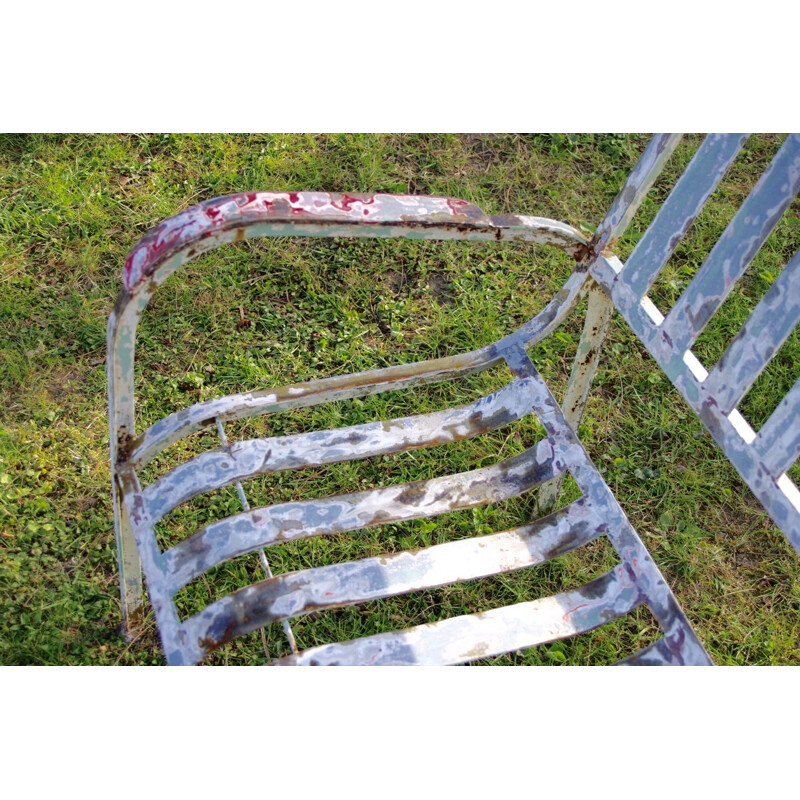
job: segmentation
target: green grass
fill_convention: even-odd
[[[150,612],[140,637],[128,644],[116,634],[120,617],[109,489],[104,357],[106,320],[120,287],[121,265],[134,242],[158,221],[204,199],[246,189],[356,191],[453,195],[475,202],[488,213],[525,213],[592,227],[598,223],[647,140],[646,136],[538,135],[197,135],[4,135],[0,145],[0,664],[163,664]],[[491,343],[540,310],[570,272],[569,260],[550,250],[503,244],[284,239],[234,244],[194,261],[160,289],[140,328],[137,373],[139,428],[195,401],[238,391],[447,355]],[[800,664],[800,561],[627,326],[615,317],[580,434],[665,576],[717,664]],[[393,629],[562,591],[601,574],[614,563],[610,545],[598,542],[537,569],[303,618],[293,626],[301,647]],[[481,467],[521,451],[541,435],[535,421],[529,419],[458,445],[257,478],[246,485],[252,505],[325,495]],[[275,573],[503,530],[536,514],[535,494],[486,508],[273,548],[269,554]],[[474,399],[502,384],[507,375],[499,369],[444,385],[407,390],[227,425],[229,439],[324,428],[429,411]],[[782,138],[755,136],[654,287],[653,297],[662,307],[675,300]],[[696,351],[707,366],[715,363],[754,304],[800,244],[800,217],[796,202],[756,259],[748,276],[700,338]],[[502,664],[612,663],[657,637],[655,622],[645,611],[582,637],[489,662]],[[798,376],[800,336],[793,335],[744,400],[743,411],[757,428]],[[211,520],[239,510],[236,492],[231,488],[196,498],[169,515],[157,529],[162,543],[178,541]],[[178,594],[182,615],[259,576],[257,558],[248,556],[218,567]],[[563,391],[581,330],[577,317],[531,354],[558,396]],[[255,663],[287,653],[278,624],[235,642],[209,659],[211,663]],[[688,136],[618,251],[625,257],[700,139]],[[212,430],[174,445],[157,458],[142,475],[145,480],[216,443]],[[565,501],[578,496],[568,485]]]

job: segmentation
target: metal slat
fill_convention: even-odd
[[[316,647],[279,660],[275,665],[443,665],[464,663],[542,644],[586,632],[627,614],[639,605],[642,599],[634,582],[630,580],[624,565],[613,570],[579,588],[539,600],[517,604],[476,614],[449,619],[433,624],[419,626],[395,633],[380,634],[351,641]]]
[[[669,157],[674,152],[683,134],[656,134],[652,138],[617,196],[604,220],[598,227],[590,245],[592,255],[599,254],[605,248],[612,245],[624,232]]]
[[[606,527],[584,500],[579,500],[566,508],[538,521],[503,532],[441,544],[422,549],[288,573],[247,587],[217,601],[183,624],[187,640],[193,643],[203,642],[202,649],[207,653],[231,639],[277,621],[328,608],[354,604],[518,570],[545,562],[582,545],[603,534]]]
[[[421,447],[439,445],[474,437],[507,425],[532,412],[529,380],[514,381],[495,392],[459,408],[428,414],[281,437],[274,437],[238,442],[224,449],[207,452],[177,467],[146,488],[143,493],[150,517],[153,523],[193,496],[262,474],[377,456]]]
[[[753,443],[753,448],[760,454],[762,463],[770,474],[776,478],[789,469],[800,456],[800,380],[799,378],[761,429]]]
[[[800,252],[798,252],[782,271],[753,311],[745,324],[726,351],[705,382],[705,388],[725,414],[733,410],[800,320]]]
[[[520,495],[555,475],[558,468],[553,457],[555,443],[547,438],[525,452],[493,466],[448,476],[356,493],[305,501],[285,503],[236,515],[209,525],[162,555],[171,591],[175,592],[199,574],[224,561],[271,544],[427,517],[504,500]]]
[[[738,211],[687,288],[678,300],[663,323],[661,337],[669,352],[681,354],[691,347],[711,317],[723,303],[800,188],[800,135],[794,134],[789,136]]]
[[[668,259],[741,149],[748,134],[710,134],[706,138],[627,261],[618,282],[627,284],[635,295],[640,298],[645,295]]]
[[[420,385],[447,381],[485,370],[499,362],[495,344],[466,354],[351,374],[242,394],[236,394],[199,403],[163,418],[144,431],[132,442],[127,463],[138,468],[146,464],[159,452],[171,444],[203,428],[214,424],[216,418],[227,421],[293,409],[302,408]]]

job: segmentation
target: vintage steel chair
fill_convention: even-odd
[[[621,664],[710,664],[708,657],[659,570],[575,435],[613,308],[618,310],[701,420],[795,549],[800,551],[800,494],[786,473],[800,454],[800,380],[756,435],[736,405],[800,319],[800,253],[785,267],[722,357],[709,373],[690,350],[800,188],[800,135],[789,136],[681,296],[665,317],[647,296],[648,289],[742,147],[746,135],[708,135],[624,266],[610,251],[681,137],[661,134],[653,138],[590,242],[568,224],[528,216],[487,216],[471,203],[444,197],[251,192],[208,201],[164,221],[134,248],[124,267],[124,287],[107,327],[112,479],[125,626],[134,627],[142,612],[141,566],[169,664],[194,664],[232,638],[282,620],[294,652],[279,664],[430,664],[466,662],[572,636],[609,622],[645,603],[660,625],[662,637]],[[505,338],[475,351],[434,360],[208,400],[166,417],[139,434],[134,429],[134,344],[139,317],[156,289],[185,262],[224,243],[269,236],[383,237],[534,242],[559,247],[577,261],[571,277],[544,310]],[[617,566],[599,578],[565,593],[420,626],[297,652],[288,621],[298,615],[517,570],[544,562],[599,537],[607,537],[619,557]],[[337,496],[250,509],[240,482],[259,474],[363,458],[455,441],[496,429],[533,412],[547,435],[522,454],[473,471]],[[264,551],[271,544],[426,517],[507,499],[540,487],[540,506],[552,501],[566,472],[572,475],[583,496],[559,511],[510,530],[404,552],[272,576]],[[227,444],[222,422],[451,379],[506,363],[514,378],[504,388],[466,406],[400,419]],[[266,578],[220,599],[181,623],[172,598],[177,591],[217,564],[248,552],[259,553]],[[588,291],[587,316],[562,411],[526,351],[554,331]],[[153,526],[176,506],[198,494],[236,483],[244,511],[209,525],[163,553],[157,544]],[[136,473],[166,446],[203,428],[217,427],[223,445],[178,466],[143,488]]]

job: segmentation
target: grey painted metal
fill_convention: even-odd
[[[195,663],[232,638],[279,619],[288,629],[288,619],[316,610],[352,604],[529,567],[601,536],[616,550],[620,566],[600,579],[556,596],[412,629],[297,653],[279,663],[461,663],[583,632],[645,604],[659,623],[663,636],[622,664],[709,664],[709,659],[659,570],[575,434],[610,315],[607,293],[792,542],[800,550],[800,493],[784,473],[800,449],[796,424],[800,395],[799,381],[757,436],[733,405],[797,319],[795,261],[787,267],[711,376],[693,355],[663,337],[664,316],[643,293],[720,178],[742,141],[741,135],[708,138],[626,268],[605,249],[621,234],[680,137],[655,136],[591,243],[567,225],[535,217],[491,216],[458,199],[312,193],[251,193],[209,201],[164,222],[134,249],[125,267],[123,292],[109,321],[109,390],[112,466],[124,617],[129,626],[142,609],[136,586],[140,558],[168,663]],[[133,365],[137,321],[155,289],[182,264],[216,246],[258,235],[393,237],[537,242],[556,246],[576,258],[576,271],[543,311],[497,343],[463,355],[209,400],[168,416],[138,436],[134,428]],[[518,456],[473,471],[348,494],[250,509],[242,483],[256,475],[452,442],[506,425],[534,412],[547,435]],[[517,496],[540,486],[539,505],[553,496],[553,480],[569,471],[583,495],[579,501],[551,516],[508,531],[403,553],[272,576],[264,549],[272,544],[441,514]],[[339,429],[227,444],[222,422],[449,379],[504,363],[512,370],[513,381],[495,393],[460,408]],[[718,286],[718,271],[734,277],[776,217],[777,210],[798,178],[797,141],[790,139],[745,204],[748,214],[736,219],[692,285],[682,308],[699,321],[729,288]],[[589,311],[562,412],[526,351],[560,325],[589,290]],[[257,550],[267,579],[218,600],[187,621],[178,620],[173,595],[215,565]],[[245,511],[213,523],[163,553],[156,544],[154,525],[162,516],[192,496],[234,483]],[[172,442],[209,425],[217,425],[224,447],[198,456],[142,489],[136,471]],[[766,322],[777,315],[784,321],[771,329]]]
[[[293,654],[298,652],[296,641],[292,630],[287,620],[282,620],[282,627]],[[271,580],[273,577],[272,571],[263,548],[259,548],[258,553],[261,566],[266,578]],[[246,513],[250,511],[250,505],[248,501],[241,482],[237,479],[235,482],[238,496],[243,509]],[[228,445],[227,437],[222,422],[217,418],[216,423],[217,431],[223,447]],[[265,655],[268,655],[265,644]],[[155,515],[150,515],[155,519]]]
[[[722,304],[755,255],[800,189],[800,136],[794,135],[789,137],[738,211],[687,288],[672,308],[661,328],[661,338],[669,352],[683,353],[693,344],[711,317]]]
[[[706,389],[724,413],[729,413],[735,408],[770,360],[800,321],[800,252],[798,252],[777,277],[704,383]]]
[[[754,448],[768,473],[772,475],[780,475],[790,468],[800,456],[800,396],[800,379],[798,379],[789,392],[762,427],[753,443]]]
[[[666,318],[647,296],[640,298],[628,283],[625,269],[615,258],[598,257],[590,266],[590,274],[613,297],[616,307],[711,434],[793,547],[800,553],[800,491],[784,473],[797,457],[797,435],[792,392],[775,414],[776,426],[766,425],[760,438],[737,409],[726,404],[756,377],[752,370],[770,357],[771,342],[777,343],[796,312],[793,298],[794,262],[786,269],[790,271],[759,305],[737,340],[736,349],[743,353],[749,350],[751,357],[735,364],[732,353],[726,360],[725,368],[712,377],[688,347],[713,313],[723,302],[757,250],[800,188],[800,134],[789,136],[683,294]],[[775,455],[773,461],[762,456],[767,450]]]
[[[522,348],[509,350],[505,358],[513,373],[519,377],[531,377],[535,382],[534,403],[538,417],[550,439],[560,444],[556,455],[556,466],[566,465],[585,498],[596,510],[607,526],[606,536],[624,563],[627,570],[634,576],[651,612],[660,624],[666,641],[677,659],[686,664],[709,664],[708,657],[655,563],[574,432],[566,421],[556,400],[536,370],[526,352]]]
[[[275,665],[347,666],[356,665],[395,666],[460,664],[554,641],[588,631],[627,614],[641,604],[642,598],[622,566],[577,589],[550,597],[416,627],[397,633],[381,634],[339,644],[323,645],[277,661]]]
[[[171,590],[176,591],[203,572],[225,561],[268,545],[440,515],[449,511],[471,508],[516,497],[553,476],[560,465],[552,459],[554,443],[546,440],[516,456],[492,466],[432,479],[321,499],[284,503],[229,517],[207,526],[163,554]]]
[[[475,537],[405,552],[340,564],[335,564],[282,575],[270,581],[263,581],[224,597],[184,623],[190,640],[200,642],[210,651],[230,639],[276,621],[328,608],[354,604],[509,572],[543,563],[597,538],[603,531],[603,524],[584,501],[580,500],[548,517],[505,532]]]
[[[654,182],[662,170],[664,165],[681,140],[682,134],[656,134],[651,140],[617,196],[604,220],[597,229],[589,247],[589,257],[593,259],[601,255],[602,251],[613,246],[622,235]]]
[[[150,518],[157,521],[178,505],[198,494],[265,473],[272,473],[304,466],[330,464],[453,442],[480,435],[504,426],[530,413],[529,382],[523,380],[510,383],[498,391],[467,405],[451,410],[412,417],[345,427],[329,431],[314,431],[296,435],[238,442],[221,450],[207,452],[177,467],[147,487],[144,494]]]
[[[641,297],[645,295],[661,270],[691,225],[733,161],[747,138],[747,134],[712,134],[707,137],[682,175],[652,223],[645,232],[624,266],[624,279],[634,295]]]
[[[608,330],[613,310],[613,303],[602,288],[592,281],[585,321],[562,405],[565,419],[572,428],[577,433],[600,356],[603,343]],[[545,512],[552,508],[558,497],[563,481],[563,473],[542,486],[539,493],[539,509]]]

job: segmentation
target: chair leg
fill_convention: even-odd
[[[587,315],[566,391],[562,407],[565,419],[577,434],[579,425],[594,376],[602,347],[609,325],[613,309],[612,301],[596,283],[592,283],[589,293]],[[540,489],[538,501],[540,512],[550,512],[558,497],[563,480],[563,474],[543,484]]]
[[[112,489],[113,496],[115,529],[120,579],[122,621],[120,632],[128,642],[133,640],[141,623],[143,614],[142,567],[137,548],[127,514],[122,504],[116,485]]]

